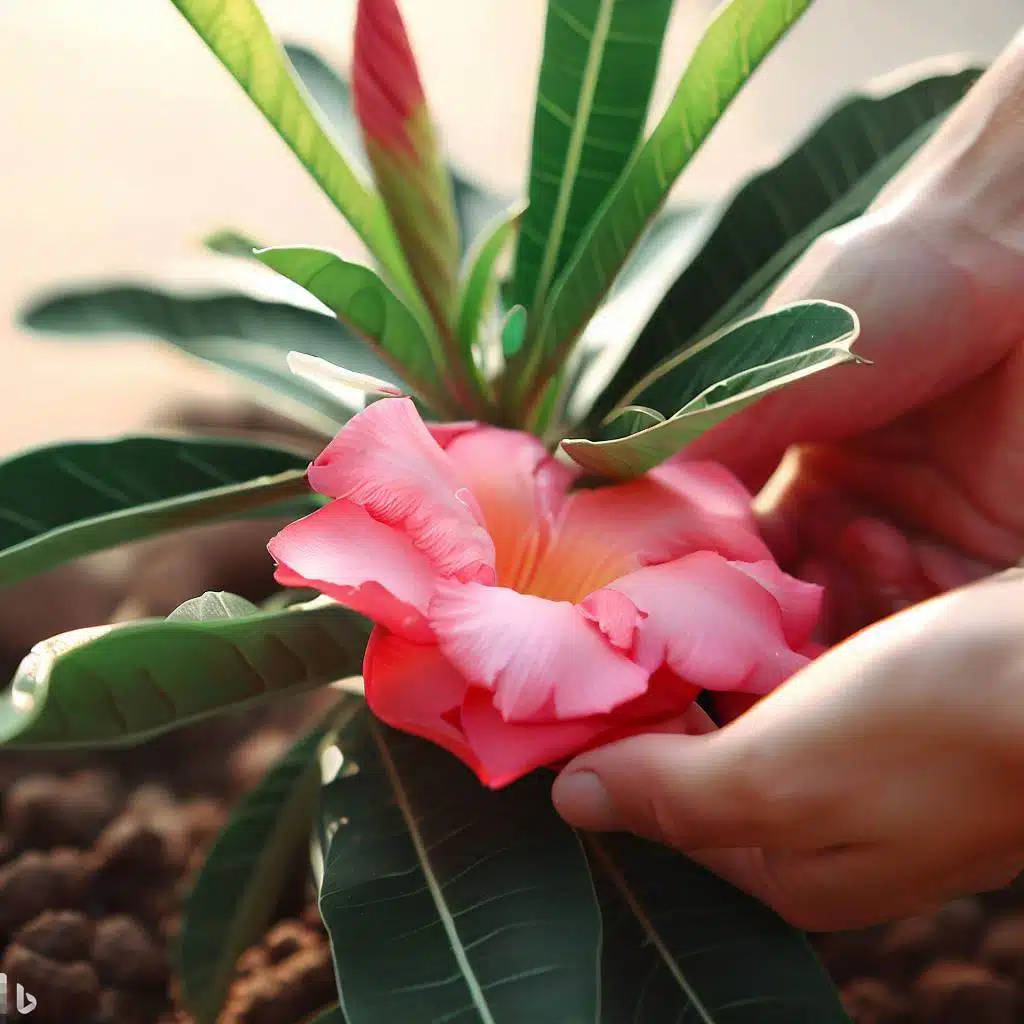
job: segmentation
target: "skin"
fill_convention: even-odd
[[[1024,584],[1020,572],[992,576],[1024,560],[1024,174],[1024,38],[1022,31],[936,135],[889,185],[865,216],[819,240],[778,287],[771,305],[815,297],[845,302],[859,313],[863,331],[856,350],[874,365],[838,368],[767,398],[694,444],[693,456],[722,460],[756,491],[763,528],[784,567],[828,587],[821,639],[840,643],[747,713],[717,732],[706,720],[689,723],[704,735],[642,736],[582,756],[565,768],[554,788],[555,804],[569,821],[583,828],[629,830],[667,843],[694,856],[807,929],[839,929],[890,919],[952,896],[1005,884],[1024,867]]]

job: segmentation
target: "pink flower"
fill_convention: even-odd
[[[472,423],[425,426],[410,399],[390,398],[375,402],[347,425],[308,469],[311,487],[335,500],[285,529],[270,542],[280,584],[315,588],[377,623],[363,661],[367,703],[390,725],[433,740],[459,757],[491,788],[504,786],[537,767],[560,762],[584,749],[679,718],[702,689],[764,695],[808,661],[804,650],[819,612],[820,589],[787,576],[777,567],[754,527],[747,491],[720,465],[673,461],[632,482],[594,490],[569,491],[577,473],[553,459],[535,437]]]

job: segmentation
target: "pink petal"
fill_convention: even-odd
[[[416,644],[377,628],[372,634],[364,658],[364,680],[367,703],[373,712],[389,725],[429,740],[448,750],[479,774],[479,761],[459,728],[453,722],[468,692],[468,684],[444,658],[436,646]]]
[[[363,506],[374,519],[407,532],[413,544],[432,560],[441,574],[465,581],[493,582],[494,546],[483,524],[483,515],[462,477],[425,427],[411,399],[393,398],[377,401],[353,418],[312,464],[308,473],[310,485],[319,492]]]
[[[497,580],[500,585],[523,589],[539,557],[548,544],[553,523],[564,503],[575,472],[554,460],[539,440],[529,434],[489,427],[482,427],[471,431],[459,431],[449,438],[445,449],[461,479],[466,481],[481,509],[487,529],[495,544]]]
[[[607,718],[582,719],[577,721],[519,724],[507,722],[493,705],[491,693],[473,686],[467,694],[462,710],[461,721],[466,738],[479,762],[478,776],[485,785],[498,790],[535,769],[568,758],[583,750],[602,733],[609,731]]]
[[[396,632],[425,639],[431,636],[425,618],[434,589],[437,572],[427,557],[415,547],[405,533],[372,519],[362,507],[339,499],[282,529],[269,543],[268,550],[277,563],[276,580],[284,586],[311,587]]]
[[[711,471],[703,464],[671,466],[625,484],[573,493],[568,499],[554,539],[530,584],[530,591],[554,599],[579,600],[616,579],[646,565],[658,564],[702,550],[712,550],[732,559],[755,561],[771,557],[767,548],[758,535],[749,512],[739,505],[737,484],[726,471]]]
[[[473,684],[493,690],[495,706],[507,721],[577,718],[605,712],[645,692],[648,673],[621,654],[575,606],[522,594],[505,588],[442,581],[430,606],[429,619],[445,657]]]
[[[767,693],[809,660],[791,649],[783,633],[781,610],[774,597],[741,568],[712,552],[700,552],[665,564],[644,568],[614,582],[609,588],[627,596],[646,617],[639,626],[633,657],[650,672],[665,663],[677,677],[702,688]],[[583,602],[603,628],[615,629],[615,620],[608,626],[601,618],[602,605],[597,601]]]
[[[430,422],[425,424],[430,434],[440,447],[444,450],[458,437],[481,428],[477,421],[453,421],[451,422]]]
[[[753,533],[758,531],[752,508],[752,495],[736,476],[720,463],[701,461],[688,462],[680,455],[654,468],[647,475],[658,482],[677,491],[712,515],[731,519],[742,524]]]
[[[794,648],[803,648],[808,642],[821,614],[824,592],[823,587],[800,580],[783,572],[772,559],[749,563],[735,562],[735,567],[748,575],[775,598],[781,610],[783,627],[787,641]]]

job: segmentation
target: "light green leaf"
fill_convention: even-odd
[[[411,286],[407,269],[380,199],[357,177],[336,144],[321,124],[254,0],[171,0],[176,7],[248,95],[368,247],[403,290]]]
[[[536,100],[528,207],[523,222],[515,265],[513,302],[536,311],[567,261],[590,220],[608,194],[641,141],[673,0],[552,0],[548,5],[544,50]]]
[[[209,852],[198,877],[184,903],[177,959],[185,1002],[198,1024],[214,1024],[223,1007],[239,955],[264,933],[289,876],[292,863],[308,846],[310,826],[316,812],[321,776],[317,752],[327,734],[326,725],[301,738],[235,806],[230,817]],[[361,700],[345,694],[330,715],[332,728],[340,726],[363,705]]]
[[[351,162],[369,174],[370,167],[363,143],[362,132],[356,117],[349,83],[312,50],[297,44],[286,44],[285,50],[295,70],[340,139]],[[506,199],[495,195],[476,184],[465,174],[449,165],[453,195],[464,250],[469,248],[477,238],[510,204]]]
[[[807,376],[857,359],[850,350],[860,330],[855,313],[842,305],[824,302],[801,302],[737,323],[665,362],[628,395],[622,411],[641,420],[631,422],[641,430],[601,442],[578,439],[563,442],[563,449],[578,463],[593,473],[619,478],[638,476],[674,455],[701,434],[768,393]]]
[[[587,864],[577,838],[552,809],[549,779],[537,773],[499,792],[487,790],[452,755],[416,738],[388,729],[366,714],[338,740],[345,759],[339,777],[322,791],[320,843],[327,851],[319,904],[330,935],[341,999],[350,1024],[463,1022],[470,1024],[593,1024],[597,1015],[600,918]]]
[[[629,836],[590,836],[587,841],[602,905],[604,925],[602,1024],[622,1024],[627,1021],[666,1024],[850,1024],[839,997],[803,935],[786,925],[772,911],[674,851]]]
[[[184,620],[189,621],[207,621],[242,617],[256,613],[260,610],[259,606],[238,595],[221,591],[210,591],[182,603],[167,616],[168,621]]]
[[[66,633],[37,644],[22,662],[8,691],[0,698],[0,743],[16,748],[50,749],[131,745],[214,714],[256,706],[277,698],[291,696],[359,673],[370,625],[356,614],[322,599],[311,603],[230,618],[149,620],[131,624],[93,627]]]
[[[312,511],[320,502],[305,482],[306,459],[291,452],[254,443],[138,436],[106,442],[65,443],[32,450],[0,463],[0,588],[78,557],[161,533],[214,521],[268,514],[293,515]]]
[[[510,309],[504,320],[501,333],[502,348],[505,358],[511,358],[520,350],[524,342],[527,324],[527,312],[523,306],[518,305]]]
[[[444,365],[443,354],[432,345],[436,335],[423,327],[417,318],[371,269],[345,260],[333,253],[310,247],[281,247],[261,250],[256,254],[262,263],[303,287],[322,302],[372,347],[377,355],[439,411],[448,411],[451,403],[445,396],[441,369]]]
[[[480,325],[483,319],[497,301],[498,283],[496,276],[496,264],[514,237],[523,209],[521,205],[501,214],[484,231],[467,254],[465,261],[466,269],[461,290],[458,329],[459,339],[467,358],[473,344],[477,342]]]
[[[529,362],[522,376],[524,394],[535,398],[548,370],[559,363],[613,283],[646,228],[667,198],[669,191],[738,92],[783,35],[810,5],[811,0],[733,0],[723,5],[697,47],[663,118],[628,166],[586,230],[553,287],[529,342]]]
[[[959,61],[947,74],[931,74],[895,91],[889,79],[844,102],[815,127],[783,162],[751,179],[724,203],[705,241],[662,300],[611,381],[595,403],[589,421],[598,423],[633,385],[663,358],[753,311],[779,279],[819,235],[862,214],[891,177],[929,137],[949,109],[960,100],[981,72]]]
[[[193,357],[238,374],[287,399],[289,412],[330,437],[355,411],[296,378],[286,366],[287,352],[296,349],[346,366],[350,369],[396,383],[400,378],[370,351],[367,345],[334,317],[288,304],[264,301],[241,294],[178,295],[147,287],[111,286],[73,290],[41,297],[21,313],[23,323],[34,330],[67,337],[119,335],[135,338],[149,336],[167,341]]]

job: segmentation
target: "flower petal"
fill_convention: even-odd
[[[665,663],[679,679],[706,689],[768,693],[809,660],[791,649],[783,633],[781,611],[776,599],[742,568],[711,552],[699,552],[662,565],[644,568],[614,582],[609,588],[628,597],[646,617],[639,625],[633,657],[651,672]],[[583,604],[603,629],[616,630],[617,618],[608,622],[603,602],[588,600]]]
[[[483,524],[483,515],[465,482],[426,428],[410,398],[389,398],[376,402],[354,417],[309,468],[309,483],[318,492],[363,506],[374,519],[407,532],[413,544],[431,559],[441,574],[465,581],[491,582],[494,577],[494,546]]]
[[[800,580],[782,571],[774,561],[770,559],[747,563],[735,562],[735,567],[748,575],[775,598],[781,610],[783,627],[787,641],[792,648],[802,648],[807,644],[820,618],[825,590],[819,585]]]
[[[269,543],[268,550],[278,564],[275,577],[283,586],[309,586],[396,632],[422,639],[430,637],[426,615],[438,575],[432,563],[401,531],[374,520],[362,507],[339,499],[282,529]]]
[[[567,758],[587,748],[593,740],[608,729],[608,719],[603,717],[573,721],[519,724],[507,722],[494,706],[491,694],[477,687],[470,687],[462,708],[461,721],[466,738],[479,762],[479,777],[484,784],[495,789],[505,786],[535,769]]]
[[[553,602],[503,588],[441,581],[430,607],[429,619],[444,654],[471,683],[493,691],[495,706],[507,722],[576,718],[605,712],[645,692],[648,673],[619,652],[575,606],[565,602]]]
[[[467,682],[444,658],[437,646],[416,644],[378,628],[372,633],[364,658],[364,679],[366,700],[372,711],[387,724],[431,741],[447,749],[479,774],[480,764],[463,733],[451,719],[456,718],[469,688]]]
[[[538,559],[548,544],[555,519],[564,503],[576,472],[555,460],[537,438],[525,433],[482,426],[474,431],[461,431],[449,439],[445,449],[461,478],[466,481],[481,509],[487,529],[495,544],[497,580],[500,585],[522,590]]]
[[[578,601],[616,579],[646,565],[660,564],[705,549],[732,559],[755,561],[771,557],[758,534],[748,504],[740,501],[742,488],[725,469],[697,463],[664,467],[630,483],[573,493],[567,501],[553,541],[529,585],[529,591],[549,598]]]

